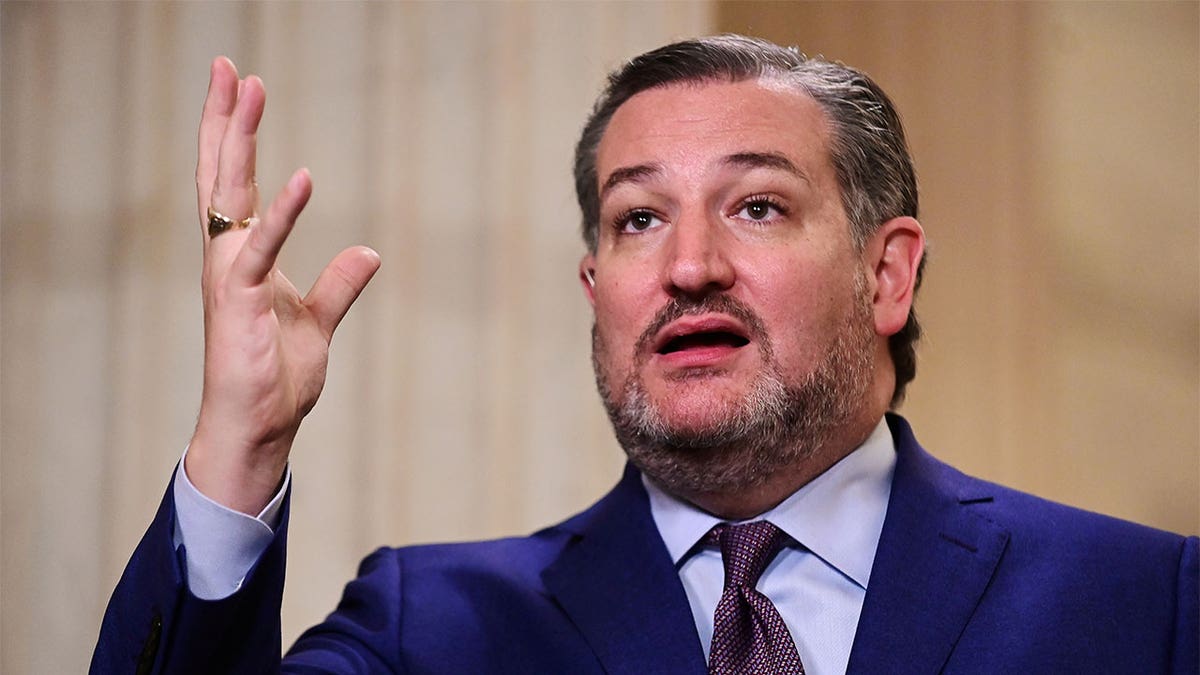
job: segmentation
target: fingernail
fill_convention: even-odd
[[[294,191],[300,190],[308,170],[305,167],[295,172],[289,182],[288,186],[289,190]]]

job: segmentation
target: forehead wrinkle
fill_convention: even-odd
[[[774,152],[739,152],[724,157],[720,162],[726,166],[746,169],[765,168],[780,170],[791,174],[811,185],[812,181],[809,176],[787,157],[782,154]]]
[[[640,183],[663,174],[663,167],[657,163],[648,163],[615,169],[605,181],[600,191],[601,201],[612,188],[625,183]]]

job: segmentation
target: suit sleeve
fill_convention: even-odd
[[[108,604],[91,665],[90,673],[270,673],[279,671],[281,645],[279,612],[282,598],[286,552],[286,536],[290,495],[285,496],[280,526],[236,593],[220,600],[202,600],[190,592],[186,580],[186,548],[173,546],[175,519],[172,481],[150,527],[133,554]]]
[[[1200,539],[1194,536],[1186,539],[1183,546],[1179,570],[1173,663],[1173,671],[1179,675],[1194,675],[1200,671]]]
[[[343,673],[368,674],[405,672],[400,641],[402,612],[401,563],[396,549],[381,548],[361,562],[356,579],[347,584],[337,610],[324,621],[301,635],[285,657],[283,671],[287,673]]]

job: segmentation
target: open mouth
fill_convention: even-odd
[[[673,337],[660,347],[658,354],[669,354],[686,350],[713,347],[720,347],[739,348],[748,344],[749,340],[741,335],[727,331],[718,330],[692,333]]]

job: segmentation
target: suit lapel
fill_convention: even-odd
[[[594,650],[605,670],[610,673],[706,673],[703,654],[687,598],[671,559],[653,521],[640,475],[630,467],[616,488],[590,510],[561,526],[576,533],[575,540],[543,574],[543,581]]]
[[[992,577],[1008,541],[1008,532],[971,512],[970,504],[991,501],[985,483],[973,480],[932,458],[918,445],[906,421],[889,414],[888,421],[896,441],[897,463],[890,501],[848,667],[849,673],[940,673]]]

